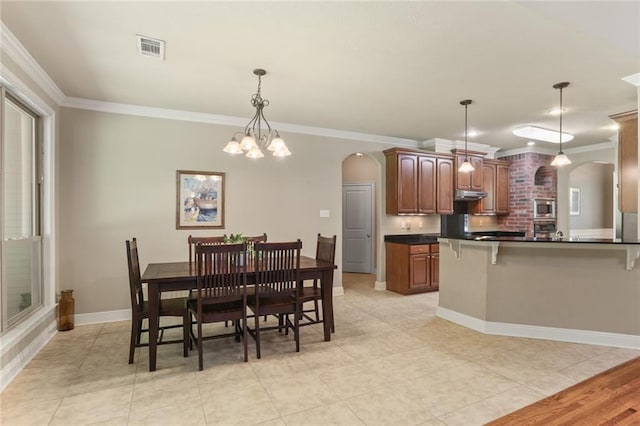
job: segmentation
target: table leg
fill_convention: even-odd
[[[331,331],[333,324],[333,300],[332,295],[333,289],[332,270],[327,270],[322,272],[321,277],[322,303],[324,337],[325,341],[331,341]]]
[[[157,285],[152,284],[148,284],[148,302],[149,316],[148,320],[149,324],[149,371],[156,371],[157,344],[159,324],[159,301],[160,297]]]

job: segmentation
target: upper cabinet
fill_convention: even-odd
[[[488,159],[484,159],[482,165],[482,191],[486,192],[487,196],[479,201],[477,208],[477,213],[488,214],[509,214],[509,168],[511,163],[508,161]]]
[[[496,214],[509,214],[510,210],[510,181],[509,170],[511,163],[510,161],[505,161],[495,160],[497,170],[496,175]]]
[[[633,111],[609,116],[618,123],[619,127],[618,134],[618,180],[619,208],[622,213],[634,213],[638,212],[638,116],[637,111]]]
[[[454,181],[455,189],[462,190],[479,191],[483,190],[483,175],[482,166],[484,153],[479,153],[470,151],[465,155],[465,150],[453,150],[455,158],[455,162],[454,166],[456,171]],[[473,172],[461,172],[457,171],[462,163],[464,162],[466,157],[468,158],[474,168]]]
[[[445,154],[428,153],[404,149],[392,148],[384,152],[386,159],[386,214],[453,214],[453,157]]]

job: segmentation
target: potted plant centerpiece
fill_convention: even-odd
[[[227,236],[225,236],[224,242],[227,244],[241,244],[245,242],[245,240],[241,232],[237,234],[231,234]],[[244,254],[245,253],[241,253],[239,259],[239,266],[241,266],[245,263]]]

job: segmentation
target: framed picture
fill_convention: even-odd
[[[177,177],[176,229],[204,228],[202,229],[224,228],[224,188],[225,174],[216,172],[191,171],[177,170]]]
[[[580,215],[580,190],[579,188],[571,187],[570,190],[570,215]]]

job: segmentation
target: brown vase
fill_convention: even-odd
[[[74,290],[62,290],[58,303],[57,310],[57,330],[62,331],[72,330],[74,327],[74,299],[72,294]]]

